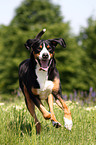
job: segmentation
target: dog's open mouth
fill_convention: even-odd
[[[39,63],[40,67],[39,70],[48,71],[49,68],[52,62],[52,59],[48,60],[49,59],[45,60],[43,59],[39,60],[41,59],[36,59],[36,62]]]
[[[52,62],[52,59],[48,60],[50,59],[44,60],[46,59],[41,59],[41,60],[37,58],[36,60],[35,58],[36,61],[40,66],[39,70],[48,71],[49,68]]]
[[[49,60],[40,60],[40,69],[38,70],[48,71],[49,65]]]

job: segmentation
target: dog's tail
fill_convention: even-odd
[[[38,34],[35,38],[36,39],[40,39],[43,34],[45,33],[46,29],[44,29],[39,33]]]

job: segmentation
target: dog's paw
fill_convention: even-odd
[[[71,130],[73,125],[73,124],[72,120],[70,120],[64,117],[64,123],[65,123],[64,127],[69,130]]]
[[[52,120],[53,127],[59,128],[60,126],[61,128],[61,124],[58,122],[56,122]]]

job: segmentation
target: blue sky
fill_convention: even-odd
[[[62,14],[64,17],[64,21],[70,21],[70,24],[72,28],[73,32],[77,34],[79,31],[81,26],[82,26],[86,27],[87,25],[87,18],[91,16],[93,16],[94,19],[96,19],[96,0],[49,0],[56,4],[59,4],[61,6],[61,10]],[[15,9],[20,5],[23,0],[2,0],[0,3],[0,24],[8,25],[14,16],[15,14]]]

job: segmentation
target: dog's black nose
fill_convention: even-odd
[[[43,53],[42,58],[44,59],[48,59],[49,56],[48,53]]]

